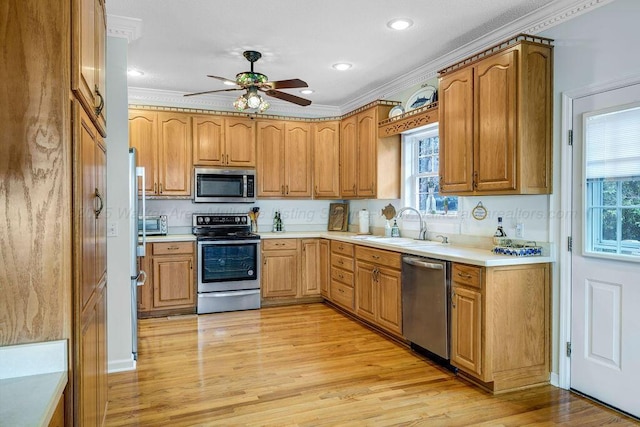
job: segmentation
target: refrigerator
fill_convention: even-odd
[[[138,342],[137,325],[138,321],[137,316],[137,295],[139,286],[144,286],[146,279],[146,273],[140,269],[139,257],[145,256],[146,238],[145,221],[137,220],[145,216],[145,197],[144,190],[145,174],[144,167],[137,166],[137,153],[135,148],[129,148],[129,201],[130,223],[129,231],[130,253],[131,300],[132,351],[134,360],[137,360]],[[141,194],[138,193],[140,187]],[[138,228],[141,223],[141,229]]]

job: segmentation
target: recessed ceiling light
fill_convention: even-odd
[[[388,27],[395,30],[404,30],[412,26],[413,25],[413,21],[409,19],[405,18],[399,18],[389,21],[387,24]]]
[[[300,90],[300,93],[308,95],[309,94],[315,93],[314,92],[314,90],[310,89],[302,89],[304,90]]]
[[[236,82],[229,80],[225,80],[223,83],[223,84],[231,86],[234,85],[236,85]]]
[[[144,72],[141,71],[136,69],[129,69],[127,72],[128,76],[136,77],[144,75]]]
[[[335,63],[337,64],[333,64],[332,67],[333,68],[337,70],[342,71],[350,69],[352,66],[352,64],[346,63]]]

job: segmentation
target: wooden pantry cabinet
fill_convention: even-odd
[[[89,113],[91,120],[95,123],[98,130],[102,135],[106,137],[106,77],[105,59],[106,55],[106,13],[104,0],[72,0],[72,63],[71,72],[72,88],[77,98]]]
[[[398,336],[402,336],[401,257],[400,253],[376,249],[363,246],[355,246],[356,263],[355,272],[355,314],[365,320]]]
[[[192,190],[192,157],[191,116],[184,113],[130,109],[129,114],[129,129],[130,147],[135,147],[138,152],[138,165],[145,167],[145,191],[148,196],[175,196],[190,197]]]
[[[147,243],[146,251],[148,255],[142,259],[142,268],[147,274],[147,282],[138,288],[138,311],[140,317],[149,317],[164,316],[168,314],[182,314],[195,313],[196,307],[195,265],[195,248],[193,242],[159,242],[155,243]]]
[[[257,196],[267,198],[312,198],[312,178],[311,169],[312,165],[311,134],[309,123],[292,121],[263,120],[257,122]]]
[[[319,268],[319,250],[320,239],[264,239],[262,243],[262,249],[261,256],[262,260],[261,283],[262,305],[274,305],[308,301],[318,301],[320,294],[320,281],[318,276]]]
[[[193,154],[193,163],[197,166],[227,166],[232,167],[255,168],[256,164],[256,146],[255,121],[249,118],[237,117],[227,117],[208,115],[193,115],[192,120]]]
[[[476,195],[485,194],[548,194],[552,192],[552,52],[551,40],[534,37],[523,38],[517,37],[485,52],[440,71],[439,88],[440,170],[440,192],[444,194]]]
[[[482,267],[453,263],[451,273],[452,288],[451,301],[451,364],[457,367],[464,376],[495,393],[541,384],[549,383],[550,323],[549,264],[535,264],[501,267]]]
[[[396,135],[382,138],[378,133],[378,123],[381,117],[387,117],[392,105],[376,105],[342,119],[340,127],[340,194],[342,198],[372,198],[391,199],[400,197],[400,155],[401,151],[400,136]]]

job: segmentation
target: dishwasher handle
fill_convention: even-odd
[[[443,270],[445,265],[438,263],[434,263],[421,260],[423,259],[412,257],[403,257],[403,262],[410,265],[427,269],[438,270]]]

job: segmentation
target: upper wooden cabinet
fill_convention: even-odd
[[[145,167],[145,192],[151,196],[191,196],[192,157],[191,152],[192,141],[191,136],[191,118],[188,114],[180,113],[139,110],[129,110],[129,129],[130,147],[135,147],[138,151],[138,165]]]
[[[313,143],[313,182],[314,184],[313,197],[317,199],[325,198],[334,199],[340,198],[340,179],[339,170],[340,148],[340,122],[336,121],[313,123],[311,127],[311,131]]]
[[[469,65],[453,66],[440,72],[439,94],[440,164],[441,193],[456,194],[547,194],[552,192],[552,47],[546,38],[538,42],[522,40],[508,45],[496,53],[474,61]]]
[[[255,121],[247,118],[225,117],[206,115],[197,115],[192,118],[193,152],[193,164],[200,166],[222,166],[254,168],[256,164],[255,131]]]
[[[311,137],[309,123],[301,122],[259,121],[257,125],[257,178],[258,184],[257,197],[294,197],[301,198],[306,197],[310,198],[312,194],[311,173]]]
[[[106,38],[106,20],[105,5],[103,0],[74,0],[72,15],[73,22],[72,41],[72,88],[81,103],[102,135],[106,136],[105,74]]]
[[[378,122],[380,117],[387,117],[389,110],[394,106],[382,105],[376,105],[342,120],[340,131],[340,186],[342,198],[379,198],[388,199],[400,197],[400,158],[401,148],[399,135],[380,138],[378,134]]]

